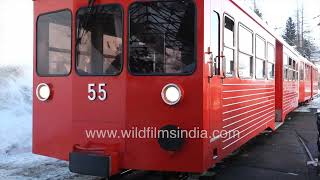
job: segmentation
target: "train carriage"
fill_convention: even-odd
[[[311,74],[312,88],[312,97],[316,97],[314,96],[318,95],[318,88],[319,90],[318,84],[319,80],[318,78],[319,72],[317,67],[313,64],[312,64],[311,68],[312,74],[311,72],[312,76]]]
[[[33,125],[33,152],[39,154],[69,161],[70,170],[77,173],[108,177],[129,169],[176,172],[203,173],[248,141],[267,129],[275,130],[283,123],[285,116],[297,106],[299,102],[307,100],[317,93],[316,83],[317,73],[314,65],[304,60],[304,65],[297,52],[271,31],[259,18],[239,4],[231,0],[163,0],[159,1],[117,0],[58,0],[52,1],[34,0],[35,27]],[[114,132],[133,131],[138,129],[143,130],[147,129],[171,132],[176,135],[185,130],[189,132],[195,129],[207,132],[207,136],[192,138],[177,136],[173,138],[156,136],[140,138],[129,136],[88,137],[88,132]],[[305,76],[299,80],[299,73],[303,71]],[[211,132],[221,132],[216,135]]]
[[[307,60],[305,58],[301,57],[300,59],[299,72],[299,103],[304,103],[311,99],[311,76],[310,71],[311,63]]]

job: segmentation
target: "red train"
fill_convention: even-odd
[[[176,172],[203,173],[251,139],[267,129],[275,130],[284,122],[286,115],[302,103],[311,99],[318,93],[318,68],[301,56],[280,37],[276,35],[258,18],[233,0],[170,0],[166,1],[110,0],[58,0],[52,1],[34,0],[35,43],[34,54],[33,149],[33,153],[70,161],[70,170],[79,173],[100,176],[111,176],[128,169]],[[156,136],[144,138],[115,136],[104,138],[87,136],[96,132],[120,132],[142,130],[147,128],[156,134],[169,132],[177,136]],[[202,132],[225,132],[211,136],[191,138],[177,135],[185,130],[189,132],[195,129]],[[225,136],[226,132],[237,132],[237,134]]]

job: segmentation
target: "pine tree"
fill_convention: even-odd
[[[312,55],[316,49],[315,45],[307,38],[305,38],[303,42],[303,46],[301,47],[299,51],[305,58],[309,59],[313,56]]]
[[[262,20],[263,16],[262,12],[259,12],[261,11],[257,8],[255,8],[254,11],[256,15],[258,15]]]
[[[296,27],[291,17],[289,17],[286,23],[286,27],[283,37],[288,44],[292,46],[294,46],[296,41]]]

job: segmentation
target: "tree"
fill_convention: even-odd
[[[297,50],[306,58],[309,59],[311,58],[313,54],[316,49],[315,45],[308,39],[303,39],[303,46]]]
[[[254,9],[255,14],[257,14],[262,20],[263,16],[262,12],[259,12],[261,11],[257,8]]]
[[[289,45],[294,46],[296,42],[296,27],[291,17],[289,17],[286,23],[286,27],[283,37],[284,39]]]

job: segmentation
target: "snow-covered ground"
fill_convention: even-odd
[[[2,66],[0,69],[0,124],[1,122],[0,131],[0,154],[6,154],[23,152],[30,151],[31,144],[32,108],[32,91],[31,89],[32,85],[31,68],[25,68],[17,66]]]
[[[86,176],[77,175],[69,172],[67,163],[63,161],[36,155],[31,153],[32,132],[32,67],[27,67],[15,66],[9,65],[11,66],[0,66],[0,179],[94,179],[94,178]]]
[[[320,97],[319,95],[310,102],[302,106],[301,106],[294,111],[295,112],[311,112],[310,109],[311,108],[319,108],[320,110]]]
[[[95,179],[97,178],[86,176],[78,175],[70,172],[68,168],[68,164],[66,162],[53,159],[41,156],[34,155],[30,152],[19,153],[7,155],[3,155],[0,158],[0,179],[14,180],[19,179],[33,179],[75,179],[85,180],[90,179]]]

